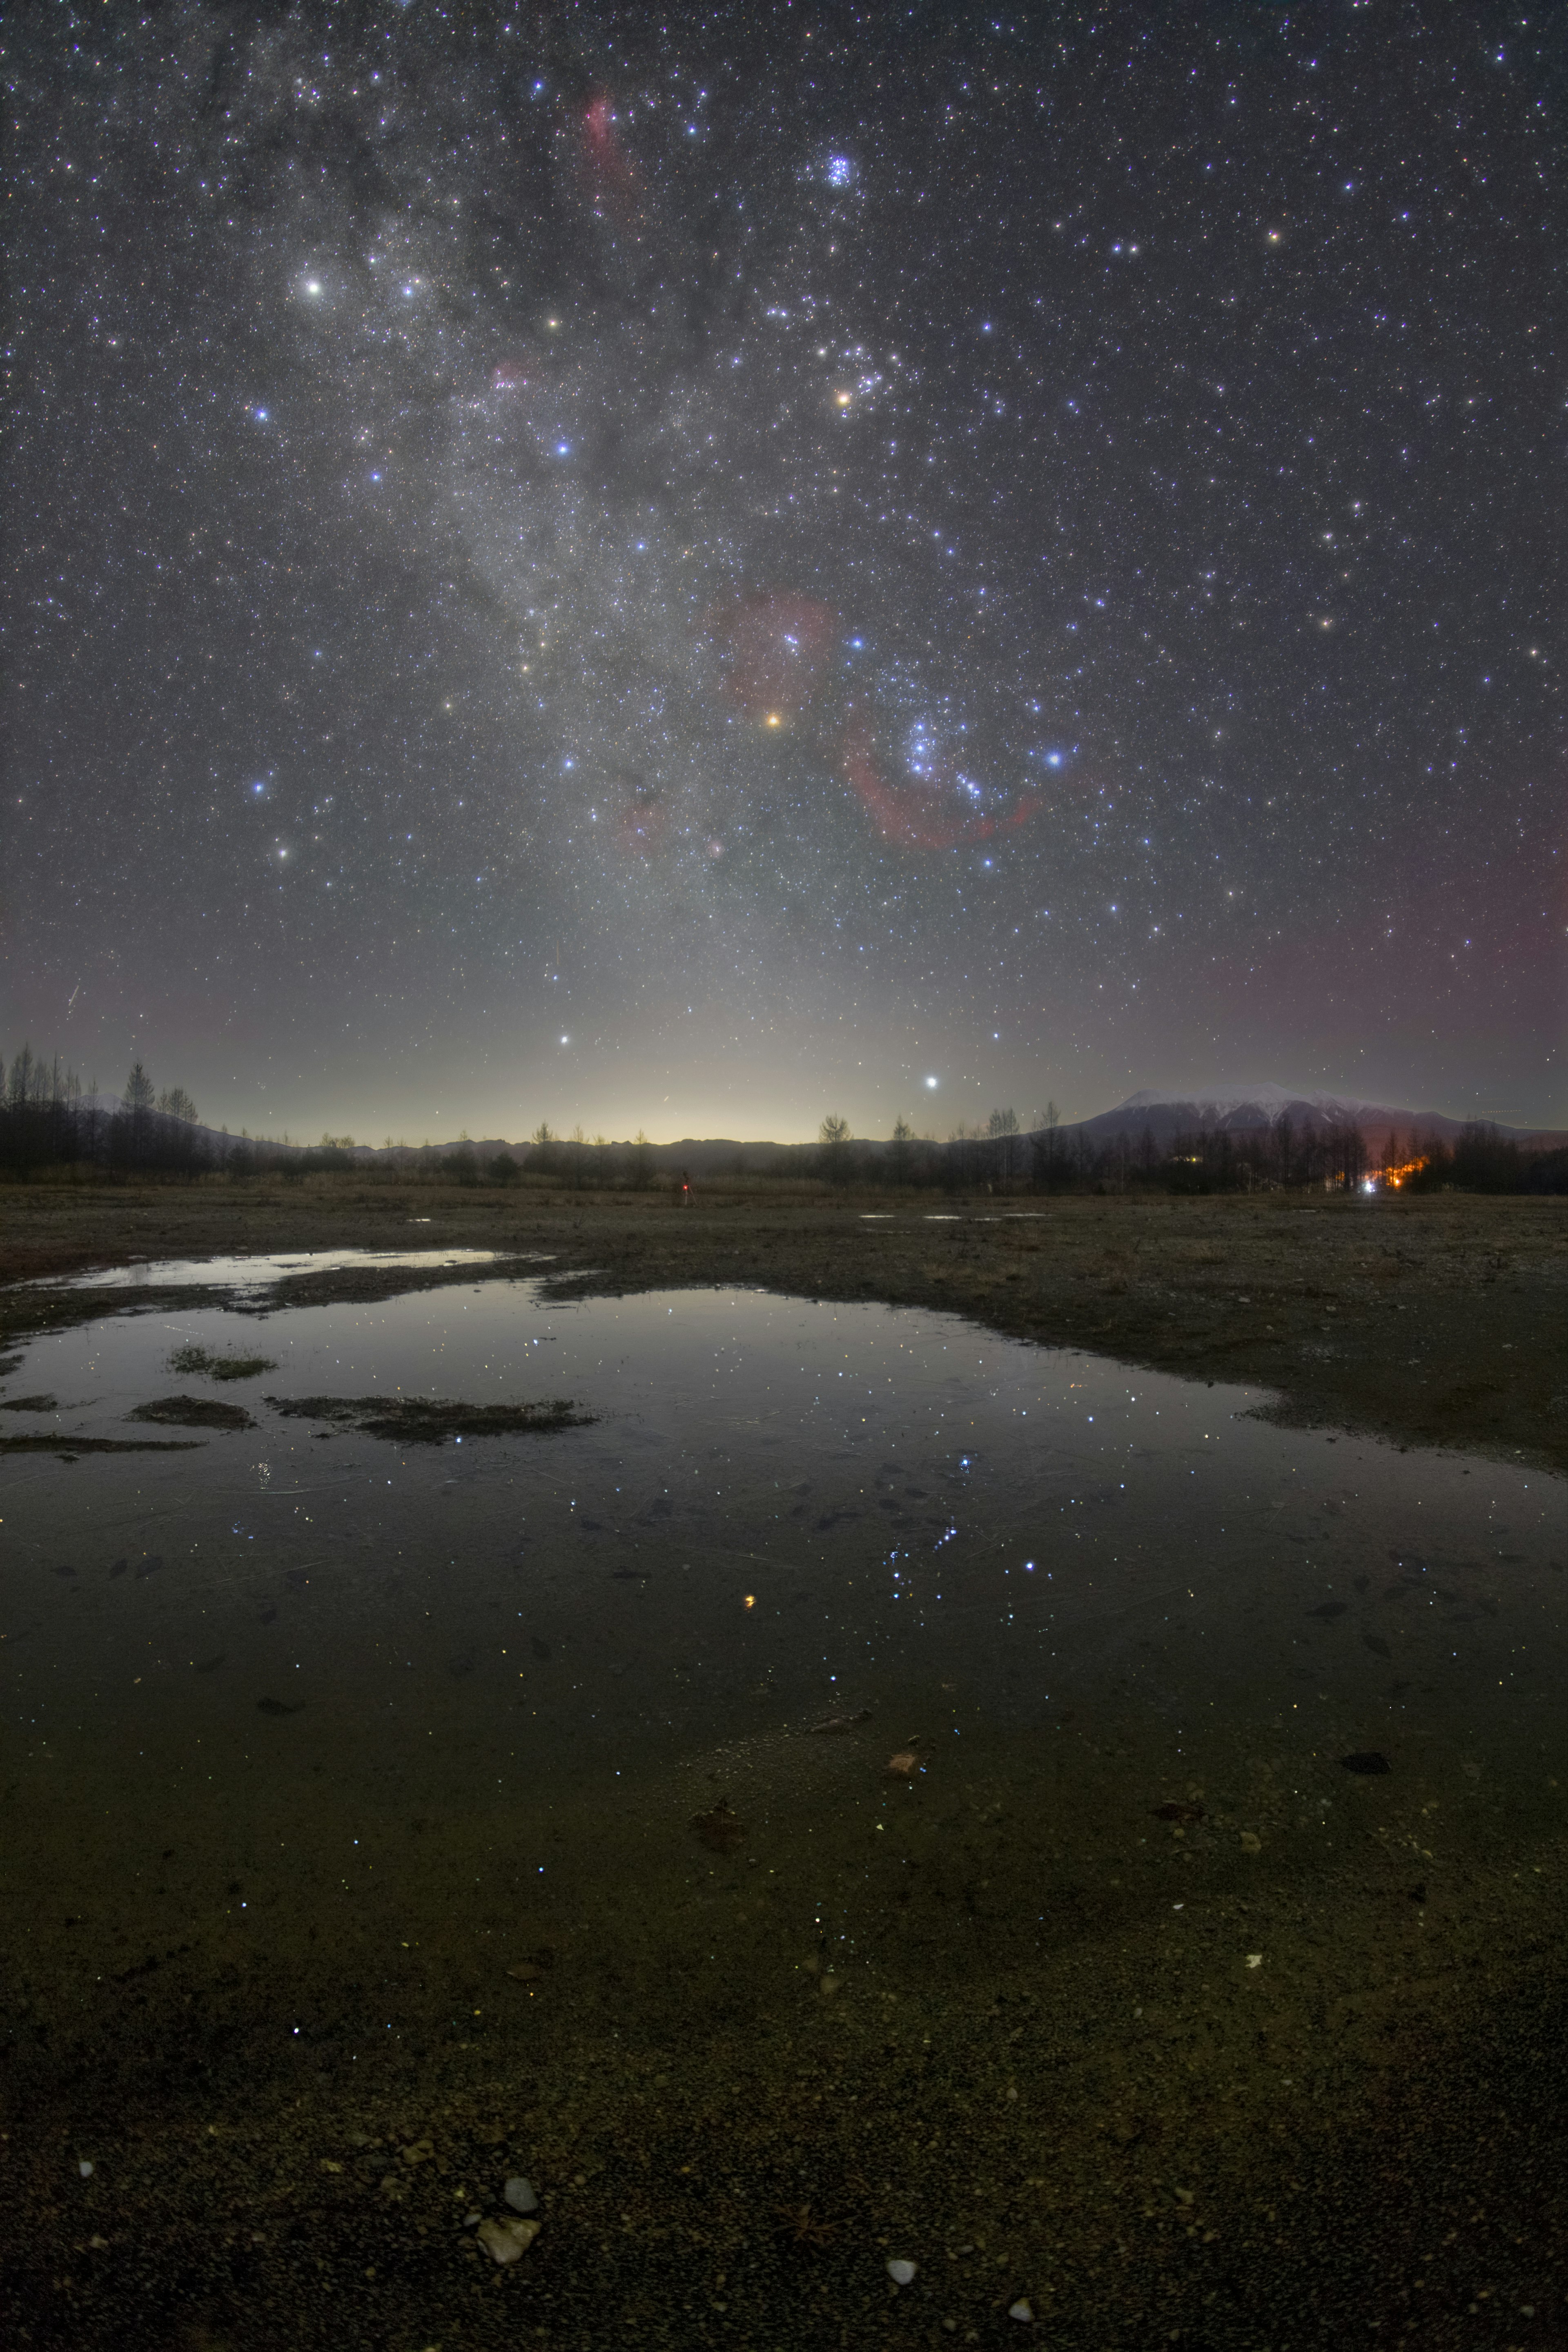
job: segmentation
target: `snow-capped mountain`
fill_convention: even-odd
[[[1110,1110],[1079,1123],[1078,1130],[1095,1140],[1149,1132],[1158,1140],[1203,1129],[1243,1133],[1275,1127],[1287,1118],[1299,1131],[1352,1125],[1379,1143],[1391,1131],[1406,1138],[1414,1131],[1451,1141],[1462,1132],[1467,1121],[1436,1111],[1395,1106],[1322,1090],[1297,1089],[1265,1081],[1247,1084],[1226,1082],[1205,1087],[1141,1089]],[[1500,1135],[1522,1141],[1532,1131],[1499,1126]]]

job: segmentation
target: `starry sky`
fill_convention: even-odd
[[[134,1055],[216,1125],[373,1139],[562,1131],[804,1137],[830,1108],[879,1135],[900,1112],[941,1135],[999,1105],[1085,1117],[1139,1087],[1266,1078],[1526,1123],[1564,1123],[1564,152],[1568,22],[1560,12],[1373,0],[1037,8],[752,6],[116,5],[23,9],[7,29],[9,406],[2,1051],[28,1039],[115,1088]]]

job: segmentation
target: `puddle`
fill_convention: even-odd
[[[491,1250],[438,1250],[388,1252],[348,1248],[331,1251],[220,1256],[199,1261],[183,1260],[134,1261],[123,1266],[89,1272],[60,1283],[56,1277],[41,1277],[19,1286],[26,1288],[52,1287],[69,1291],[181,1287],[258,1291],[303,1276],[353,1270],[391,1271],[493,1265],[500,1253]]]
[[[121,1771],[121,1744],[145,1737],[183,1756],[205,1716],[221,1747],[269,1694],[308,1709],[311,1751],[336,1775],[399,1777],[417,1801],[410,1733],[431,1743],[443,1784],[451,1754],[494,1757],[491,1792],[466,1801],[504,1807],[520,1774],[565,1790],[613,1758],[626,1777],[739,1738],[793,1736],[836,1711],[871,1710],[859,1741],[870,1768],[918,1739],[921,1771],[950,1771],[965,1741],[1058,1725],[1083,1708],[1131,1707],[1178,1741],[1201,1725],[1298,1718],[1324,1754],[1444,1740],[1531,1755],[1568,1659],[1550,1613],[1563,1600],[1562,1494],[1539,1474],[1278,1428],[1248,1417],[1262,1391],[1203,1386],[994,1339],[941,1315],[700,1291],[549,1306],[534,1282],[490,1282],[359,1305],[117,1316],[32,1344],[4,1392],[55,1408],[6,1412],[1,1438],[55,1441],[6,1462],[3,1644],[37,1736],[73,1724],[73,1772]],[[589,1425],[488,1433],[502,1407],[565,1405]],[[170,1360],[231,1366],[250,1349],[250,1377],[174,1381]],[[88,1449],[140,1442],[153,1418],[180,1447],[120,1460]],[[223,1663],[196,1688],[197,1653]]]
[[[5,1430],[72,1445],[135,1438],[138,1408],[218,1395],[245,1425],[172,1430],[195,1451],[6,1458],[0,1648],[11,1727],[4,1891],[38,1997],[134,2042],[160,2000],[225,2018],[226,2062],[285,2080],[305,2020],[316,2099],[395,2097],[408,2118],[442,2098],[508,2096],[566,2168],[638,2048],[705,2099],[717,2020],[746,2021],[723,2063],[762,2119],[824,2035],[846,2080],[880,2049],[962,2047],[942,2129],[981,2100],[993,2130],[1048,2126],[1062,2162],[1099,2169],[1103,2113],[1133,2113],[1130,2140],[1189,2130],[1193,2082],[1137,2075],[1151,2027],[1199,1978],[1249,1988],[1226,2098],[1354,2108],[1384,2017],[1345,2028],[1330,2076],[1258,2029],[1389,1969],[1455,1974],[1526,1948],[1561,1810],[1568,1549],[1561,1484],[1531,1471],[1276,1427],[1249,1416],[1267,1397],[1002,1340],[941,1314],[709,1291],[552,1304],[536,1280],[483,1278],[483,1254],[421,1253],[405,1265],[473,1264],[476,1283],[368,1303],[142,1309],[32,1341],[4,1388]],[[1086,2088],[1043,2021],[976,2055],[962,2019],[1044,1990],[1110,2075]],[[579,1425],[467,1430],[425,1410],[457,1401],[478,1409],[569,1403]],[[894,2141],[927,2129],[936,2091],[893,2071],[875,2096]],[[327,1259],[204,1263],[190,1280],[254,1293]],[[168,1367],[266,1361],[218,1387]],[[107,1998],[145,1959],[157,1982]]]

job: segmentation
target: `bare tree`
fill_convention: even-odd
[[[851,1129],[847,1119],[835,1114],[828,1114],[819,1127],[819,1139],[822,1148],[821,1171],[830,1182],[847,1182],[850,1169],[848,1146],[851,1139]]]
[[[155,1097],[154,1087],[139,1059],[129,1073],[122,1100],[128,1133],[129,1158],[138,1164],[145,1157]]]
[[[1005,1182],[1011,1179],[1016,1138],[1019,1132],[1019,1122],[1015,1110],[1011,1108],[992,1109],[987,1125],[987,1136],[998,1145],[998,1159],[1001,1173]]]

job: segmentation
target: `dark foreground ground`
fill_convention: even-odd
[[[453,1819],[437,1852],[386,1856],[391,1871],[450,1880],[450,1928],[411,1939],[396,1902],[321,1906],[331,1964],[265,1923],[206,1932],[148,1895],[112,1971],[72,1969],[8,1989],[0,2267],[5,2343],[67,2352],[503,2352],[517,2347],[766,2352],[1047,2344],[1060,2352],[1327,2352],[1355,2345],[1436,2352],[1560,2352],[1568,2340],[1568,2075],[1563,2029],[1562,1805],[1553,1797],[1525,1827],[1490,1818],[1447,1757],[1342,1800],[1363,1818],[1330,1858],[1296,1806],[1345,1779],[1289,1727],[1252,1725],[1231,1755],[1152,1755],[1147,1724],[1063,1730],[1051,1758],[978,1757],[963,1784],[921,1796],[929,1817],[870,1840],[848,1792],[866,1759],[834,1742],[808,1808],[726,1862],[657,1825],[674,1789],[562,1822],[563,1847],[598,1848],[594,1881],[559,1885],[548,1917],[520,1920],[506,1854],[476,1851]],[[903,1873],[837,1989],[816,1970],[814,1916],[848,1889],[872,1916],[868,1874]],[[464,2222],[498,2213],[509,2174],[536,2184],[543,2227],[520,2264],[498,2271]],[[1168,1788],[1203,1787],[1211,1811],[1178,1842],[1147,1801]],[[898,2256],[919,2263],[901,2293],[885,2269]],[[529,1979],[500,1967],[520,1948],[537,1955]]]
[[[291,1859],[334,1801],[305,1759],[225,1816],[240,1860],[198,1887],[178,1828],[149,1836],[146,1869],[96,1863],[64,1751],[6,1718],[0,1753],[0,2343],[64,2352],[595,2352],[607,2345],[747,2352],[1047,2344],[1057,2352],[1320,2352],[1354,2345],[1420,2352],[1568,2352],[1568,1887],[1563,1711],[1516,1712],[1508,1759],[1408,1725],[1385,1777],[1345,1773],[1328,1692],[1270,1715],[1192,1726],[1120,1699],[1013,1738],[966,1731],[964,1765],[886,1795],[884,1725],[686,1759],[647,1780],[548,1792],[552,1895],[517,1895],[517,1853],[452,1790],[406,1820],[383,1806],[353,1883]],[[1268,1383],[1286,1419],[1568,1467],[1568,1223],[1562,1202],[817,1198],[762,1187],[606,1199],[324,1181],[298,1187],[7,1191],[0,1207],[0,1343],[105,1308],[15,1285],[98,1265],[236,1251],[470,1246],[554,1254],[571,1291],[751,1284],[810,1297],[941,1306],[1015,1338],[1072,1345],[1192,1377]],[[538,2185],[543,2228],[519,2264],[497,2270],[464,2223],[517,2171]],[[864,1923],[853,1975],[823,1975],[826,1924],[853,1908]],[[384,1294],[409,1277],[306,1276],[295,1299]],[[749,1827],[733,1846],[692,1833],[721,1797]]]
[[[706,1188],[682,1211],[665,1193],[602,1195],[376,1184],[331,1176],[272,1186],[14,1187],[0,1192],[0,1346],[99,1307],[86,1298],[72,1307],[9,1286],[31,1277],[220,1251],[464,1246],[556,1254],[574,1292],[611,1292],[745,1283],[805,1297],[943,1307],[1013,1338],[1074,1346],[1187,1377],[1267,1383],[1279,1391],[1281,1418],[1305,1424],[1355,1427],[1410,1444],[1442,1444],[1568,1470],[1568,1203],[1557,1199],[1235,1196],[1194,1200],[972,1198],[854,1190],[837,1199],[761,1182]],[[310,1294],[339,1297],[370,1286],[361,1276]]]

